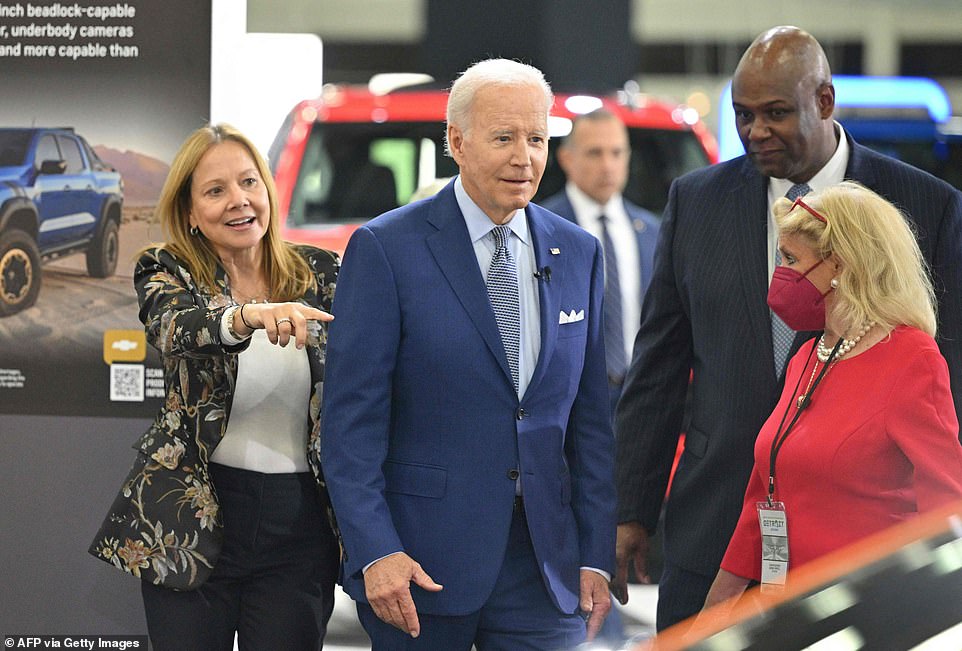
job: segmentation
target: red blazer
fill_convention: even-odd
[[[828,371],[778,453],[776,464],[776,498],[785,504],[789,538],[790,570],[899,522],[962,497],[962,450],[947,366],[933,338],[915,328],[899,327],[890,336],[856,357],[841,360]],[[795,415],[794,403],[811,376],[816,357],[810,354],[814,342],[805,344],[788,365],[785,387],[778,404],[760,431],[755,446],[755,463],[745,496],[742,512],[721,567],[739,576],[759,579],[761,547],[756,504],[767,496],[771,446],[784,413],[789,409],[785,424]]]

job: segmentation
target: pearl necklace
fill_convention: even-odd
[[[862,327],[853,339],[843,339],[835,358],[836,361],[840,360],[843,356],[856,346],[859,342],[875,324],[875,322],[870,322],[862,326]],[[820,362],[825,363],[831,358],[832,348],[825,345],[825,335],[823,334],[818,341],[817,350],[817,357]]]

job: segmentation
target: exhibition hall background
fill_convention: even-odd
[[[324,42],[324,80],[364,82],[375,72],[419,70],[433,72],[435,64],[448,68],[450,75],[438,77],[446,82],[465,65],[450,54],[462,52],[458,45],[439,49],[446,31],[451,39],[476,48],[475,58],[494,53],[483,41],[509,35],[513,43],[550,39],[563,31],[551,61],[532,61],[545,68],[552,83],[566,85],[568,66],[587,60],[594,87],[600,81],[619,86],[628,76],[637,80],[643,91],[682,101],[701,91],[714,105],[746,45],[762,30],[778,24],[795,24],[812,32],[824,46],[836,74],[932,76],[947,88],[957,113],[962,113],[962,4],[956,0],[725,0],[627,0],[578,2],[538,0],[523,3],[491,2],[451,2],[447,0],[283,0],[284,11],[277,11],[272,0],[248,0],[248,26],[251,32],[316,32]],[[598,55],[624,36],[630,43],[616,46],[629,52],[627,61],[613,61]],[[606,18],[597,14],[611,14],[613,19],[599,36],[599,21]],[[627,19],[619,29],[611,27],[627,13]],[[438,18],[445,18],[437,33],[432,33]],[[706,121],[714,129],[713,112]]]
[[[323,82],[364,82],[375,72],[426,70],[445,85],[470,62],[489,56],[520,58],[541,67],[558,89],[606,90],[633,78],[644,91],[696,104],[712,129],[716,101],[746,44],[760,31],[775,24],[797,24],[814,33],[825,46],[836,73],[932,76],[946,88],[958,113],[962,107],[962,3],[953,0],[809,0],[805,2],[680,0],[557,0],[453,2],[449,0],[246,0],[218,0],[213,20],[210,4],[188,0],[127,0],[139,10],[134,26],[140,55],[132,60],[90,61],[57,60],[53,66],[9,58],[0,61],[0,82],[20,102],[0,107],[0,126],[72,125],[99,144],[120,151],[136,149],[167,163],[184,135],[211,117],[245,122],[232,108],[276,95],[270,86],[275,75],[259,72],[241,79],[229,63],[243,63],[234,43],[216,40],[211,53],[211,24],[229,23],[246,32],[307,33],[319,36],[324,50],[311,60],[272,61],[271,65],[306,72],[306,87]],[[117,276],[91,293],[115,292],[117,299],[105,309],[98,303],[74,302],[70,283],[80,283],[67,267],[44,271],[45,284],[36,311],[0,326],[0,370],[25,357],[27,379],[47,373],[63,386],[19,394],[0,388],[0,490],[5,502],[0,540],[0,577],[5,607],[0,610],[0,634],[144,634],[145,628],[137,582],[87,555],[86,549],[134,456],[131,444],[147,425],[158,401],[111,406],[99,383],[108,368],[96,347],[106,328],[139,328],[127,260]],[[159,231],[144,224],[143,241],[160,238]],[[86,358],[75,351],[92,345],[94,349]]]

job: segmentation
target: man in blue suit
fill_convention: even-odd
[[[659,223],[655,215],[626,199],[622,194],[628,179],[631,149],[626,127],[617,116],[605,109],[597,109],[573,119],[571,131],[557,150],[558,161],[567,178],[565,189],[541,202],[542,206],[579,225],[601,241],[605,251],[608,274],[605,289],[606,322],[605,327],[607,364],[612,415],[620,396],[634,339],[640,320],[641,303],[650,279]]]
[[[775,263],[776,236],[769,207],[779,198],[817,191],[845,179],[856,180],[899,206],[913,225],[936,288],[939,319],[937,341],[948,364],[957,410],[962,404],[962,193],[924,172],[858,145],[833,119],[835,100],[829,65],[821,47],[811,35],[795,27],[776,27],[758,36],[743,56],[733,78],[732,95],[738,130],[747,155],[680,177],[671,188],[633,357],[616,418],[619,504],[618,549],[619,571],[612,588],[622,601],[628,562],[634,562],[637,573],[644,576],[648,538],[657,523],[682,422],[689,375],[691,371],[691,410],[684,448],[665,509],[665,567],[659,584],[658,625],[659,630],[700,611],[737,521],[752,464],[754,439],[779,398],[786,359],[815,333],[789,332],[784,346],[776,346],[783,324],[775,323],[765,300]]]
[[[447,143],[461,173],[434,197],[388,212],[358,229],[349,243],[339,277],[327,350],[321,457],[344,545],[343,587],[357,602],[359,616],[376,649],[561,649],[573,646],[596,633],[610,607],[608,580],[614,565],[613,439],[609,425],[602,318],[604,262],[599,241],[567,221],[529,202],[540,182],[547,156],[547,116],[554,98],[541,73],[527,64],[491,59],[471,67],[453,84],[448,104]]]

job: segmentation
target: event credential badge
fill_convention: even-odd
[[[773,502],[765,501],[756,503],[761,536],[761,588],[762,593],[780,591],[785,585],[789,562],[789,544],[787,534],[787,521],[785,507],[782,502]]]

